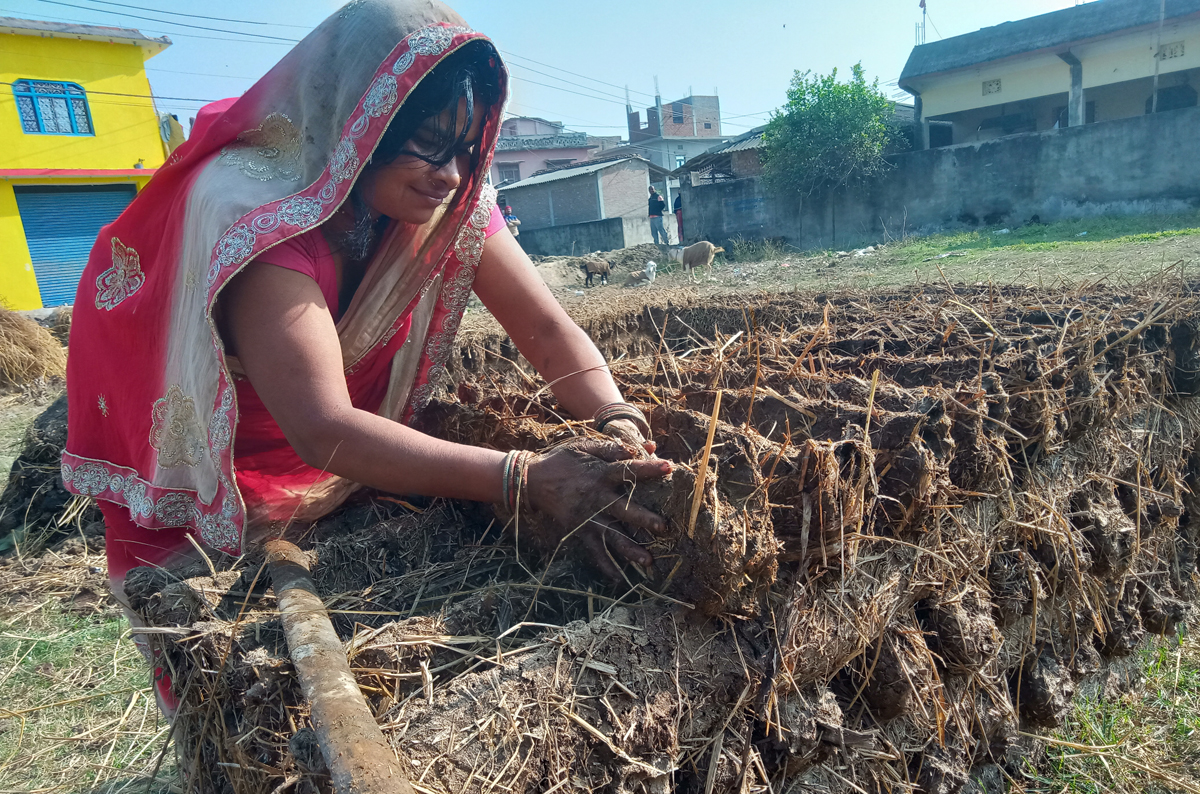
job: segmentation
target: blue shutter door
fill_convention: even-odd
[[[121,185],[120,189],[104,188],[54,189],[16,188],[16,198],[43,305],[49,307],[73,303],[78,285],[92,247],[101,228],[116,219],[135,196],[135,188]]]

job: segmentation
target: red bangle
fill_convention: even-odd
[[[506,454],[503,464],[502,483],[502,494],[504,505],[514,516],[519,508],[523,497],[528,502],[527,484],[528,480],[528,467],[536,457],[536,453],[520,450],[513,450]]]

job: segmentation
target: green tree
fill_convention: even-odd
[[[848,82],[838,82],[836,68],[829,75],[816,75],[808,71],[795,73],[787,93],[787,104],[772,116],[765,133],[764,177],[769,188],[780,194],[805,199],[842,190],[871,178],[886,168],[885,154],[909,147],[909,137],[894,122],[894,103],[878,90],[878,80],[868,84],[861,64],[855,64]]]

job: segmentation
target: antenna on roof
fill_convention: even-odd
[[[659,81],[658,77],[657,75],[654,76],[655,92],[656,97],[660,96]]]
[[[625,99],[626,103],[627,115],[633,113],[630,98],[630,92],[627,84],[625,87]]]

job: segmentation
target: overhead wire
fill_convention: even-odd
[[[606,93],[595,88],[561,78],[561,77],[534,69],[523,64],[510,62],[509,66],[527,70],[536,74],[554,79],[575,87],[594,92],[598,97],[602,97],[609,101],[613,101],[618,104],[625,105],[624,99],[618,96]]]
[[[216,41],[225,41],[239,43],[254,43],[278,46],[292,46],[285,42],[267,41],[252,39],[239,39],[190,33],[180,33],[171,31],[169,35],[180,38],[186,38]],[[39,14],[38,16],[45,20],[50,21],[64,22],[73,24],[94,25],[101,24],[90,21],[85,21],[48,14]],[[10,14],[25,15],[27,11],[4,8],[0,8],[0,10]],[[103,13],[102,9],[90,9],[85,9],[95,13]]]
[[[534,59],[519,55],[507,50],[501,50],[501,52],[513,58],[528,61],[532,63],[561,71],[567,74],[601,84],[620,89],[628,90],[632,93],[641,95],[657,99],[656,95],[641,91],[628,89],[628,86],[622,86],[604,81],[595,78],[538,61]]]
[[[555,85],[544,83],[518,75],[513,75],[513,79],[523,82],[577,95],[586,98],[624,105],[623,100],[608,94],[604,94],[596,89],[557,77],[515,62],[513,65],[594,93],[588,94]],[[40,2],[75,8],[98,13],[102,10],[56,0],[36,0]],[[116,12],[118,16],[128,16],[133,18],[170,24],[185,25],[174,21],[153,19],[123,12]],[[279,41],[269,41],[255,42],[254,40],[228,39],[232,41],[248,43],[261,43],[298,42],[298,39],[283,39],[279,37],[268,37]],[[205,28],[198,26],[188,26],[216,32],[227,32],[242,35],[259,36],[263,35],[213,28]],[[187,34],[183,34],[167,31],[171,35],[199,38],[214,38]],[[60,18],[60,20],[77,24],[95,24],[76,20]],[[192,74],[202,74],[194,72],[180,72],[175,73]],[[12,13],[21,13],[7,9],[0,9]],[[211,75],[209,76],[226,77],[223,75]],[[100,0],[88,0],[95,3]],[[241,79],[258,79],[242,77]]]
[[[257,25],[278,25],[306,29],[310,29],[306,26],[290,25],[253,20],[217,17],[168,11],[108,0],[86,0],[87,2],[198,19]],[[628,91],[644,96],[657,98],[653,94],[628,88],[573,71],[564,69],[506,50],[501,50],[504,54],[519,61],[526,61],[598,84]],[[121,15],[143,20],[183,26],[203,30],[264,38],[276,41],[294,43],[300,40],[248,32],[192,25],[172,20],[159,19],[121,12],[115,12]],[[565,79],[558,75],[546,73],[520,63],[511,64],[543,76],[619,101],[623,101],[623,97],[615,95]],[[41,2],[91,11],[101,10],[59,0],[37,0]]]
[[[226,18],[192,14],[187,13],[115,2],[111,0],[87,0],[90,2],[157,13],[201,19],[212,21],[228,22],[242,24],[285,27],[302,29],[307,31],[312,29],[311,26],[285,23]]]
[[[257,20],[217,17],[206,15],[192,14],[106,0],[87,0],[87,2],[160,14],[212,21],[264,26],[275,26],[311,30],[310,26]],[[507,50],[500,50],[505,54],[513,58],[557,70],[569,75],[610,87],[627,90],[635,94],[650,97],[656,96],[647,92],[631,89],[586,75],[557,67]],[[219,32],[233,33],[237,35],[264,36],[259,34],[189,25],[171,20],[153,19],[130,14],[122,14],[131,17]],[[86,6],[81,6],[56,0],[39,0],[45,2],[86,10],[99,11]],[[267,37],[278,40],[293,42],[298,40],[275,37]],[[557,79],[562,79],[554,75],[545,75]],[[523,67],[537,72],[529,67]]]
[[[181,70],[176,70],[150,66],[146,66],[146,71],[160,71],[187,75],[254,80],[260,78],[238,75],[223,75],[212,73],[206,73]],[[104,66],[110,66],[111,62],[96,61],[91,59],[71,58],[56,56],[53,60]],[[0,48],[0,54],[18,55],[19,53]],[[9,10],[0,8],[0,12]]]
[[[119,12],[118,15],[148,21],[162,23],[201,30],[260,38],[277,42],[297,43],[301,40],[262,34],[203,26],[187,23],[143,16],[126,12]],[[36,0],[39,2],[59,6],[74,8],[96,13],[101,10],[59,0]]]
[[[178,97],[138,94],[123,92],[116,92],[98,91],[87,89],[84,94],[88,96],[95,95],[130,97],[160,99],[178,101],[212,102],[218,100],[196,98]],[[13,82],[4,81],[0,81],[0,85],[5,85],[12,86]]]
[[[221,78],[254,81],[262,78],[238,75],[232,75],[211,73],[195,72],[189,71],[168,69],[159,67],[152,67],[146,66],[147,71],[167,72],[168,73]]]
[[[615,129],[626,129],[626,125],[607,125],[591,122],[580,118],[580,117],[562,114],[555,110],[533,106],[523,101],[517,100],[511,100],[508,107],[519,106],[529,111],[549,113],[572,121],[576,126],[596,128]],[[515,117],[519,114],[511,113],[509,117]]]
[[[285,27],[310,30],[309,26],[254,20],[218,17],[180,12],[106,0],[87,0],[87,2],[160,14],[213,21],[252,25]],[[511,58],[558,70],[563,73],[602,85],[624,90],[646,97],[656,98],[654,94],[633,89],[559,67],[506,50],[500,51]],[[607,96],[612,96],[617,99],[622,98],[565,80],[558,76],[538,71],[522,64],[512,64],[550,78]],[[212,29],[216,32],[230,32],[240,35],[260,35],[238,31],[228,31]],[[184,24],[166,20],[149,20],[177,24]],[[55,2],[58,0],[40,0],[44,2]],[[87,8],[83,6],[72,6],[79,8]],[[70,5],[65,3],[57,4]]]
[[[115,15],[201,30],[251,37],[247,39],[225,39],[188,33],[166,32],[180,37],[222,40],[246,43],[279,44],[294,44],[300,40],[256,33],[188,24],[177,20],[168,20],[115,11]],[[588,92],[576,91],[563,86],[544,83],[516,74],[512,75],[514,80],[598,101],[621,105],[626,104],[624,98],[551,74],[538,70],[519,62],[511,62],[511,65]],[[277,25],[306,29],[305,26],[240,19],[216,17],[155,9],[107,0],[87,0],[87,2],[206,20],[229,22],[238,24]],[[527,61],[602,85],[618,88],[622,87],[612,83],[558,67],[508,51],[501,51],[516,61]],[[249,80],[259,79],[246,76],[224,75],[147,67],[151,70],[190,75]],[[209,102],[214,100],[196,98],[125,94],[124,96],[186,102]],[[105,10],[57,0],[36,0],[40,2],[97,13]],[[763,115],[771,111],[722,118],[720,123],[748,129],[750,125],[733,123],[732,119]],[[622,129],[620,125],[589,125],[597,128]],[[60,20],[77,24],[96,24],[88,22],[60,18]],[[631,91],[644,96],[654,96],[646,92]],[[6,9],[0,9],[9,13],[22,13]]]

